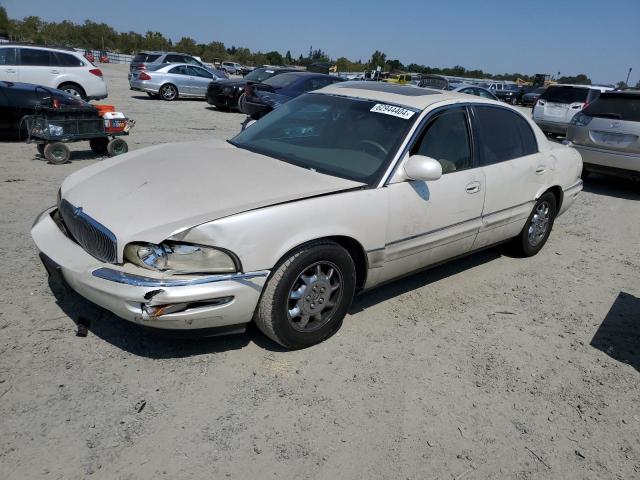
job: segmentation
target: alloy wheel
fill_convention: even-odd
[[[300,273],[289,292],[287,310],[287,318],[294,329],[303,332],[315,331],[327,323],[339,304],[342,295],[343,277],[341,272],[336,265],[330,262],[324,261],[313,264]]]
[[[534,214],[531,219],[528,229],[528,239],[531,246],[535,247],[543,240],[549,227],[550,219],[550,206],[547,201],[543,201],[538,205]]]

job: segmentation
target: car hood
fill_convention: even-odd
[[[118,239],[120,250],[129,241],[144,241],[158,243],[183,230],[227,216],[284,202],[360,187],[364,184],[298,167],[270,157],[248,151],[219,140],[165,144],[139,150],[95,164],[78,171],[67,178],[61,188],[62,197],[113,232]]]

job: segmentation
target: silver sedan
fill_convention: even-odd
[[[177,64],[173,63],[161,65],[158,69],[134,71],[129,80],[131,90],[146,92],[149,96],[169,101],[175,100],[180,97],[187,98],[205,98],[208,86],[211,82],[228,78],[224,72],[188,64]]]

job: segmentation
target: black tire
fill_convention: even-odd
[[[107,152],[110,157],[112,157],[123,154],[128,152],[128,144],[123,139],[115,138],[108,142],[107,147]]]
[[[57,89],[62,90],[72,95],[77,96],[85,100],[87,99],[84,89],[80,86],[74,83],[62,83]]]
[[[39,154],[43,157],[44,157],[44,154],[45,144],[37,144],[37,150]]]
[[[173,101],[177,99],[179,94],[177,88],[172,84],[168,83],[161,86],[159,92],[160,98],[166,101]]]
[[[58,165],[66,163],[69,161],[70,151],[68,147],[64,144],[60,142],[47,143],[43,152],[45,157],[50,163]]]
[[[244,92],[243,92],[239,95],[238,95],[236,103],[235,102],[235,107],[238,111],[242,112],[241,104],[245,101],[244,100],[246,97]]]
[[[103,155],[107,154],[107,149],[109,141],[108,137],[100,137],[98,138],[92,138],[89,142],[91,150],[95,153],[99,155]]]
[[[272,340],[289,349],[301,349],[317,344],[331,336],[338,330],[354,296],[356,279],[353,259],[344,248],[332,241],[316,241],[302,246],[291,253],[275,267],[264,289],[255,314],[254,320],[259,329]],[[302,312],[299,319],[290,313],[296,309]],[[309,282],[302,283],[306,273],[312,273],[306,277]],[[292,297],[296,294],[300,295],[298,301]],[[314,272],[320,267],[320,275]],[[297,284],[301,286],[294,290]]]
[[[526,223],[519,235],[514,239],[513,246],[517,254],[524,257],[528,257],[536,255],[542,248],[546,242],[551,232],[557,212],[557,204],[555,195],[550,192],[545,192],[536,202]],[[543,214],[540,213],[547,209],[546,220]]]

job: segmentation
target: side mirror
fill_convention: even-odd
[[[421,155],[413,155],[405,162],[404,167],[405,173],[408,178],[412,180],[423,181],[435,181],[442,177],[442,166],[436,159]]]

